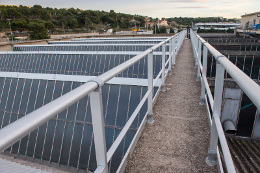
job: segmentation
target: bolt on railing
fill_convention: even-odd
[[[31,132],[50,120],[75,103],[88,95],[90,96],[90,103],[92,118],[97,166],[96,172],[101,172],[108,173],[108,166],[107,164],[111,159],[114,153],[141,109],[145,102],[148,101],[148,107],[146,115],[144,119],[149,123],[153,123],[153,114],[152,110],[155,98],[153,98],[153,90],[158,80],[161,80],[161,84],[156,94],[157,96],[161,88],[163,89],[165,84],[165,75],[170,72],[173,64],[172,59],[174,59],[183,41],[187,31],[183,31],[163,41],[149,49],[117,66],[103,74],[90,80],[86,83],[47,104],[42,107],[6,126],[0,130],[0,151],[3,151],[27,135]],[[108,151],[106,150],[105,131],[105,127],[103,114],[102,95],[101,88],[105,83],[125,70],[147,56],[148,56],[148,77],[147,81],[148,85],[148,90],[132,114]],[[162,68],[156,78],[153,77],[153,51],[157,49],[161,46],[163,51],[162,56]],[[171,51],[168,59],[166,62],[166,51],[165,46],[169,42]],[[137,140],[141,132],[142,125],[140,125],[137,133],[135,136],[134,140]],[[129,152],[134,146],[133,141],[127,152],[129,155]],[[121,164],[118,169],[122,170],[125,164]],[[127,157],[127,156],[124,156],[123,163]],[[175,45],[172,40],[176,39]],[[168,65],[168,70],[166,73],[166,68]]]
[[[236,172],[236,171],[229,149],[226,139],[224,131],[220,120],[221,114],[222,97],[223,93],[224,81],[224,74],[226,69],[227,72],[247,95],[259,110],[260,106],[260,86],[256,83],[248,76],[238,68],[223,55],[193,31],[191,31],[191,40],[193,48],[194,57],[196,62],[195,66],[198,68],[197,73],[197,77],[201,82],[201,88],[200,105],[205,104],[207,108],[209,116],[209,120],[211,125],[211,129],[210,146],[208,151],[208,155],[206,159],[206,163],[210,166],[215,166],[218,162],[221,172],[223,172],[223,169],[219,154],[218,147],[218,139],[220,142],[220,144],[224,158],[225,164],[228,172]],[[214,100],[207,79],[207,64],[208,52],[210,52],[216,60],[216,74],[215,83]],[[213,110],[212,119],[211,116],[210,109]],[[203,59],[203,63],[201,63],[201,55]],[[202,50],[202,45],[203,47],[203,53]]]

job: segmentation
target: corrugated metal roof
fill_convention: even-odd
[[[237,172],[250,173],[254,173],[252,172],[259,173],[260,171],[260,140],[248,138],[228,138],[228,142],[230,150]]]

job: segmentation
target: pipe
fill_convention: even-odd
[[[225,120],[222,124],[224,131],[228,134],[235,134],[237,130],[236,130],[235,126],[231,120]]]

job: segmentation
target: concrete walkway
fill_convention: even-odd
[[[216,167],[208,167],[205,162],[206,157],[209,144],[209,140],[210,136],[207,115],[205,106],[199,106],[200,90],[200,82],[196,82],[196,73],[190,40],[185,40],[179,53],[173,73],[172,75],[167,78],[166,85],[167,92],[161,93],[154,108],[154,115],[155,123],[152,125],[147,125],[129,161],[125,173],[142,172],[186,172],[217,172]]]

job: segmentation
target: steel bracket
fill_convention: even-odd
[[[104,85],[104,81],[97,77],[93,78],[87,81],[88,82],[94,82],[98,84],[98,88]]]
[[[214,58],[217,60],[222,57],[226,57],[223,55],[219,55]]]

